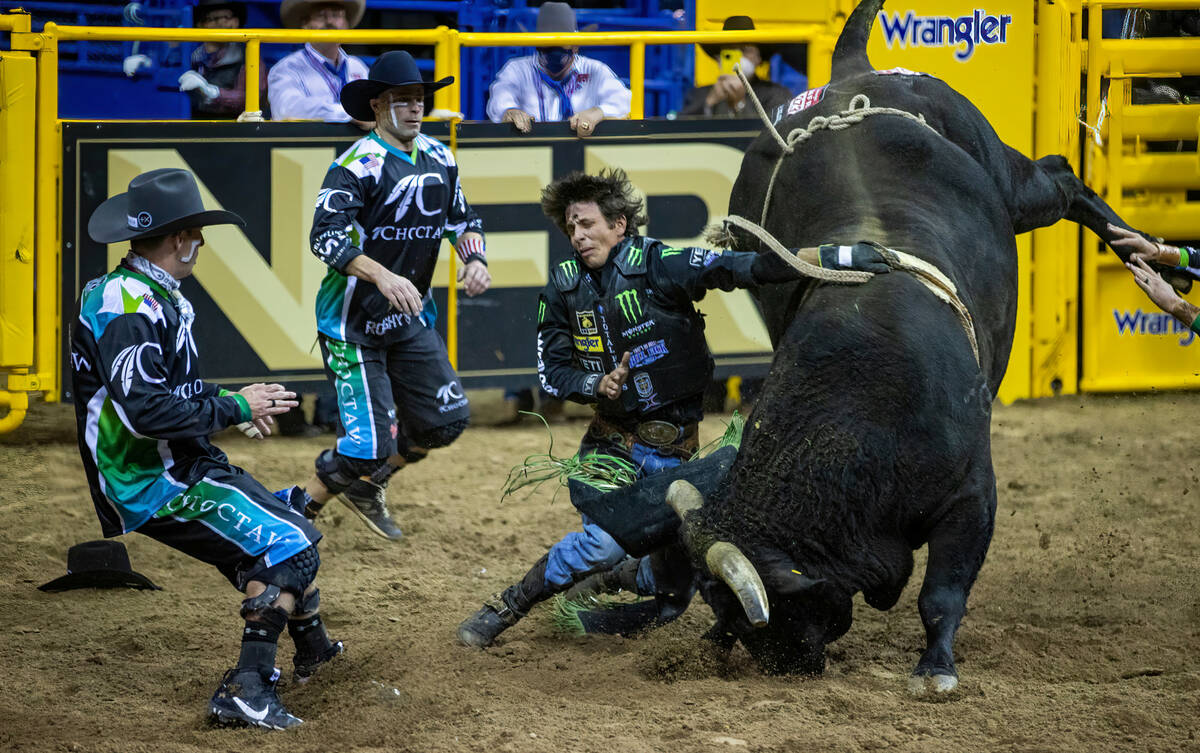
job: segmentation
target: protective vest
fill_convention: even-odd
[[[656,294],[648,270],[644,238],[627,240],[615,253],[607,291],[599,292],[590,277],[586,281],[575,258],[558,266],[554,276],[556,286],[563,295],[572,314],[573,357],[579,369],[600,374],[608,373],[618,365],[623,353],[630,352],[630,373],[620,400],[620,413],[645,415],[675,401],[703,393],[710,380],[714,365],[705,339],[703,318],[690,302],[683,307]]]

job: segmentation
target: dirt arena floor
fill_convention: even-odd
[[[64,573],[67,547],[99,535],[75,445],[73,419],[65,406],[37,406],[21,430],[0,437],[0,750],[39,751],[582,751],[1029,751],[1200,751],[1200,495],[1195,440],[1200,394],[1053,399],[995,408],[993,440],[1000,499],[996,534],[956,644],[961,689],[945,703],[913,700],[904,685],[924,643],[915,601],[924,558],[898,606],[883,614],[857,601],[852,631],[832,646],[828,672],[821,678],[764,678],[739,648],[726,666],[712,667],[693,658],[691,648],[712,617],[699,598],[681,621],[641,639],[561,636],[541,608],[485,652],[457,646],[453,629],[485,596],[511,582],[578,520],[567,498],[544,492],[500,504],[498,490],[508,468],[547,445],[541,426],[471,428],[456,445],[399,475],[392,486],[393,511],[407,534],[398,545],[378,539],[335,503],[321,520],[323,610],[332,634],[347,643],[348,653],[305,686],[280,685],[285,703],[307,723],[291,733],[213,729],[204,720],[207,698],[238,651],[238,596],[216,572],[137,534],[125,537],[134,567],[165,588],[159,592],[82,590],[44,595],[35,586]],[[227,432],[217,442],[268,486],[276,489],[306,476],[313,457],[329,439],[274,439],[259,444]],[[554,427],[559,449],[573,446],[585,425],[578,421]],[[705,440],[723,429],[718,416],[705,424]],[[284,640],[278,663],[290,669],[290,641]]]

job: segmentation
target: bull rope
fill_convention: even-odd
[[[894,108],[870,106],[869,98],[861,93],[851,98],[850,109],[834,115],[814,117],[806,128],[799,128],[789,132],[786,139],[781,136],[766,114],[743,71],[738,67],[737,72],[758,114],[782,149],[770,179],[759,224],[738,215],[729,215],[723,222],[743,229],[756,237],[782,260],[803,276],[838,283],[861,284],[875,276],[873,272],[826,269],[806,262],[790,251],[762,226],[765,222],[776,178],[785,157],[821,130],[843,130],[863,121],[868,116],[884,114],[907,118],[936,132],[921,115]],[[911,274],[938,298],[953,308],[968,338],[977,366],[981,364],[973,317],[958,295],[956,285],[934,265],[916,256],[874,244],[890,267]]]
[[[873,115],[889,115],[906,118],[938,133],[935,129],[926,122],[922,114],[914,114],[904,110],[890,107],[871,107],[869,98],[864,94],[858,94],[852,97],[848,110],[829,116],[818,116],[811,119],[807,127],[794,129],[788,133],[786,139],[781,135],[766,113],[759,99],[753,90],[743,70],[738,65],[735,69],[758,115],[781,149],[770,179],[759,223],[765,224],[776,179],[785,157],[795,152],[797,145],[803,145],[816,133],[822,130],[838,131],[846,129]]]

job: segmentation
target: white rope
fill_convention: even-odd
[[[784,158],[795,152],[797,146],[805,143],[816,133],[823,130],[840,131],[862,122],[867,117],[877,115],[889,115],[903,118],[916,122],[937,133],[925,120],[923,115],[888,107],[871,107],[869,98],[864,94],[857,94],[851,100],[848,110],[829,116],[818,116],[811,119],[807,127],[794,129],[783,138],[767,115],[740,66],[736,71],[761,120],[779,145],[781,149],[769,182],[759,223],[765,224],[775,182]]]
[[[818,116],[811,119],[807,127],[794,129],[785,137],[780,134],[767,115],[740,66],[735,69],[760,118],[781,148],[767,188],[759,225],[738,215],[730,215],[724,222],[750,232],[787,264],[804,276],[832,282],[860,284],[871,279],[874,273],[849,270],[830,270],[802,261],[764,228],[775,182],[784,159],[821,130],[837,131],[846,129],[873,115],[892,115],[916,122],[937,133],[925,120],[923,115],[888,107],[871,107],[869,98],[861,93],[852,97],[848,110],[829,116]],[[972,315],[958,295],[955,284],[931,263],[910,254],[878,246],[889,266],[913,275],[936,296],[954,309],[969,341],[977,366],[981,363]]]
[[[723,222],[743,229],[757,237],[781,259],[803,276],[837,283],[860,284],[868,281],[875,275],[871,272],[854,270],[841,270],[827,269],[802,260],[779,242],[772,234],[759,225],[745,218],[735,215],[729,215]]]

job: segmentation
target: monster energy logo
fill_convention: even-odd
[[[570,278],[578,274],[578,267],[577,262],[573,259],[569,259],[559,264],[559,268],[564,277]]]
[[[626,255],[627,263],[631,265],[640,265],[642,262],[644,250],[640,246],[631,244],[628,248]]]
[[[636,290],[625,290],[616,295],[616,299],[626,322],[631,324],[639,320],[643,313],[641,304]]]
[[[544,299],[539,299],[538,305],[538,309],[537,320],[539,324],[544,322],[546,307],[546,303]]]
[[[681,254],[683,250],[679,248],[665,248],[660,253],[660,258],[667,258],[671,256]]]

